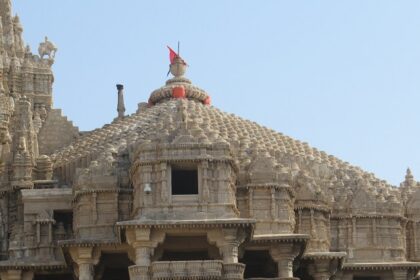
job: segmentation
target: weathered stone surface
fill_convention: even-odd
[[[148,103],[141,103],[136,113],[126,116],[122,85],[117,85],[117,115],[113,122],[90,132],[82,133],[57,109],[51,108],[53,75],[51,69],[58,48],[46,37],[35,55],[23,43],[20,19],[12,16],[10,0],[0,0],[0,279],[30,279],[47,275],[56,279],[69,272],[79,279],[108,279],[113,271],[128,272],[121,279],[296,279],[351,279],[355,277],[379,277],[383,279],[411,279],[420,273],[420,185],[408,169],[404,182],[397,188],[354,166],[287,136],[210,106],[210,95],[183,76],[189,66],[176,54],[170,67],[173,78],[151,93]]]

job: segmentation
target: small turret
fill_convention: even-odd
[[[405,181],[408,185],[412,185],[414,181],[414,176],[413,176],[411,171],[410,168],[407,168],[405,177]]]
[[[124,118],[125,109],[124,100],[124,93],[123,91],[124,87],[122,84],[118,84],[116,85],[118,92],[118,103],[117,105],[118,119],[120,119]]]

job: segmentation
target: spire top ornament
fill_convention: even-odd
[[[170,72],[174,77],[182,77],[185,73],[188,66],[188,64],[180,57],[179,52],[179,41],[178,44],[178,52],[176,52],[171,48],[168,45],[170,62],[168,76]]]

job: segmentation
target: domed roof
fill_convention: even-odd
[[[163,87],[152,92],[148,106],[144,106],[132,115],[117,119],[101,128],[92,131],[81,137],[70,145],[54,153],[51,157],[56,168],[66,165],[71,162],[79,162],[84,158],[95,159],[107,149],[112,148],[121,151],[132,150],[135,144],[145,140],[158,141],[165,141],[174,136],[179,129],[180,117],[187,123],[186,128],[198,141],[210,142],[221,141],[228,143],[239,168],[240,172],[245,172],[257,155],[263,153],[270,156],[274,161],[276,168],[286,167],[297,174],[302,169],[309,170],[309,176],[319,179],[319,183],[328,186],[333,185],[335,190],[330,190],[334,195],[336,200],[348,201],[353,197],[358,188],[362,185],[370,192],[381,201],[390,197],[394,199],[400,196],[397,189],[378,179],[372,174],[364,171],[324,152],[310,146],[306,143],[299,141],[256,123],[222,111],[209,105],[209,95],[203,90],[196,87],[187,79],[181,76],[170,79]]]

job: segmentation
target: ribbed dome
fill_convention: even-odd
[[[373,175],[314,148],[310,147],[307,143],[296,140],[251,121],[223,112],[216,108],[209,105],[209,96],[205,91],[195,86],[185,77],[179,75],[167,81],[166,85],[152,92],[148,106],[144,106],[136,113],[126,117],[116,119],[110,124],[91,132],[76,140],[73,144],[58,151],[51,156],[54,162],[54,168],[65,166],[78,166],[80,162],[88,162],[97,158],[105,152],[114,149],[120,152],[134,151],[139,143],[146,141],[171,143],[179,134],[181,125],[184,132],[188,134],[189,139],[207,144],[223,142],[228,144],[241,174],[246,174],[252,162],[262,155],[273,160],[274,172],[285,169],[295,176],[301,174],[302,169],[322,187],[324,194],[339,207],[351,199],[360,187],[367,190],[380,202],[402,198],[397,189],[378,179]],[[170,70],[176,74],[185,73],[185,68],[178,72],[175,68]]]

